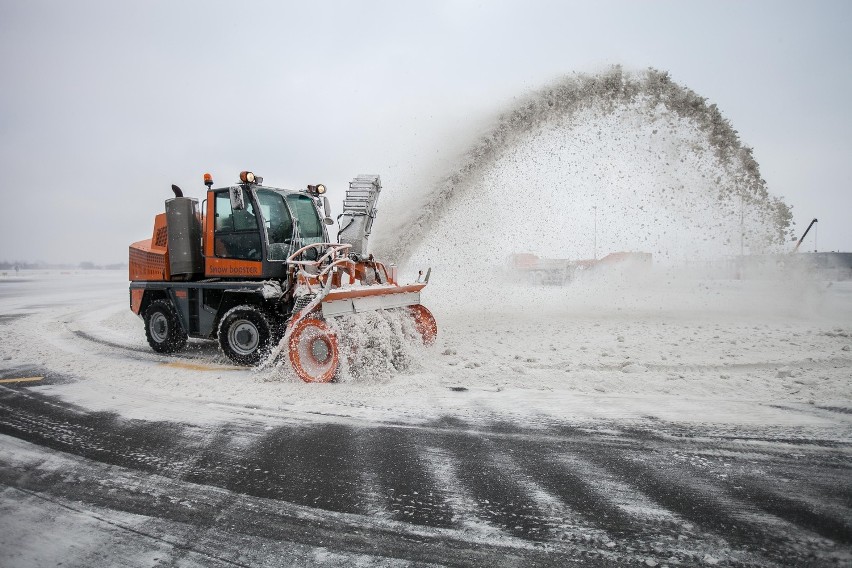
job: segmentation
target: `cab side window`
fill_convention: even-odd
[[[232,210],[228,192],[217,193],[215,199],[215,219],[214,252],[216,257],[252,260],[261,260],[261,250],[260,226],[250,197],[244,190],[244,201],[247,207],[243,210]]]

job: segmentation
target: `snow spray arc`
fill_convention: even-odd
[[[507,253],[529,251],[546,255],[581,258],[617,250],[646,250],[657,258],[678,261],[775,250],[784,242],[791,225],[791,209],[780,199],[770,195],[752,153],[717,107],[691,90],[673,82],[667,73],[651,69],[633,74],[615,66],[602,75],[574,74],[530,96],[499,117],[493,127],[467,151],[454,171],[429,188],[389,196],[385,209],[394,209],[374,240],[376,251],[400,262],[464,265],[472,258],[499,264]]]

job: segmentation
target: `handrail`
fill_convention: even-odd
[[[356,265],[353,261],[347,258],[341,258],[334,261],[323,269],[323,270],[314,276],[316,278],[320,278],[326,275],[329,271],[338,266],[343,264]]]
[[[328,243],[315,243],[306,245],[294,252],[287,258],[287,262],[300,265],[317,264],[332,256],[336,255],[345,250],[349,249],[352,245],[348,244]],[[329,249],[323,256],[316,260],[312,261],[299,261],[295,260],[299,255],[312,248],[319,248],[322,247],[328,247]]]
[[[328,243],[313,243],[302,247],[288,257],[287,262],[297,267],[296,275],[301,277],[309,290],[314,291],[309,281],[316,280],[322,286],[322,278],[330,279],[330,272],[339,267],[346,265],[346,270],[352,279],[352,272],[355,263],[348,258],[345,253],[352,245],[348,244]],[[328,251],[316,260],[294,260],[306,251],[327,246]],[[319,270],[323,263],[332,260],[327,266]],[[306,269],[313,268],[317,272],[311,273]]]

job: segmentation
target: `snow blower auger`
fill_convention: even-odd
[[[337,244],[329,242],[327,225],[334,224],[323,184],[308,185],[306,190],[294,191],[264,186],[260,177],[244,170],[237,185],[214,189],[211,174],[203,175],[207,191],[205,212],[200,212],[197,199],[184,197],[179,187],[172,186],[176,197],[165,201],[166,212],[156,216],[153,236],[130,246],[130,308],[144,320],[147,340],[156,353],[175,353],[184,347],[188,337],[218,340],[222,353],[239,365],[272,365],[285,349],[296,374],[305,382],[329,382],[335,377],[340,358],[337,336],[328,322],[335,317],[376,310],[405,310],[424,345],[434,343],[438,331],[434,317],[420,302],[420,292],[428,282],[431,270],[412,284],[400,285],[395,265],[386,266],[365,252],[376,210],[375,206],[381,187],[379,176],[361,175],[351,182],[346,195]]]

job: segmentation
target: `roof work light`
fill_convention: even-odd
[[[307,188],[308,192],[317,195],[323,195],[326,191],[326,187],[322,184],[318,184],[316,185],[308,185]]]
[[[244,171],[240,173],[240,178],[241,182],[251,184],[261,184],[263,181],[263,177],[257,176],[252,172],[248,171]]]

